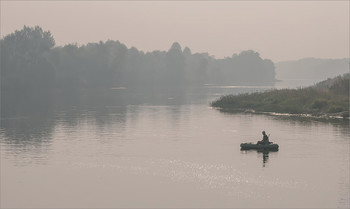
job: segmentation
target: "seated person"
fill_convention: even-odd
[[[270,144],[269,139],[264,130],[262,133],[263,134],[263,138],[262,141],[258,141],[257,144],[259,145],[260,144],[265,145],[266,144]]]

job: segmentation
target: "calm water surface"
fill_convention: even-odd
[[[192,92],[185,94],[167,94],[154,97],[141,98],[146,102],[126,102],[120,105],[115,103],[108,105],[60,108],[45,116],[30,116],[1,118],[1,207],[6,208],[144,208],[148,207],[177,208],[203,207],[216,208],[344,208],[349,207],[349,125],[343,122],[323,122],[250,114],[226,114],[209,107],[208,103],[222,94],[231,93],[257,91],[260,87],[238,87],[233,86],[224,88],[209,87],[205,92]],[[270,140],[280,144],[279,152],[262,153],[255,151],[240,151],[240,143],[261,140],[263,129],[270,135]],[[135,99],[143,96],[136,94]]]

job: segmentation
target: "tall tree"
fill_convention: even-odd
[[[51,63],[49,57],[49,51],[55,44],[55,40],[49,31],[44,31],[39,26],[31,27],[24,26],[22,30],[17,31],[4,37],[0,42],[1,56],[1,78],[2,110],[7,107],[7,102],[11,102],[13,104],[23,103],[28,104],[33,103],[38,104],[42,104],[48,101],[54,87],[55,75],[54,67]]]
[[[175,86],[180,86],[184,84],[185,80],[185,67],[186,63],[185,62],[185,58],[182,52],[181,47],[179,43],[175,42],[171,47],[167,53],[166,56],[166,60],[167,74],[165,80],[168,84],[168,85]]]

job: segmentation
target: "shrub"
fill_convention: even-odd
[[[330,113],[338,113],[344,111],[343,107],[339,106],[331,106],[328,111]]]
[[[325,100],[317,100],[315,101],[314,101],[311,107],[314,109],[318,109],[319,110],[324,109],[327,105],[328,107],[328,102]]]
[[[349,112],[348,111],[343,113],[340,115],[344,118],[348,118],[349,116]]]

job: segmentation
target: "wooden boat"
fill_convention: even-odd
[[[260,144],[246,143],[242,143],[240,144],[241,150],[249,150],[251,149],[262,150],[277,151],[279,149],[279,145],[278,144],[274,144],[271,142],[268,144]]]

